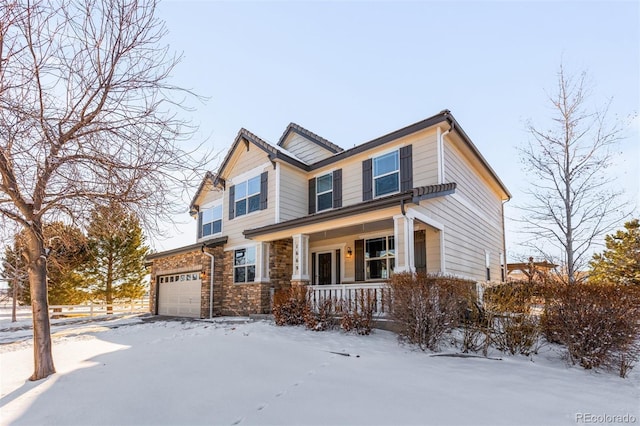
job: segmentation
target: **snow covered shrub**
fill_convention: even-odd
[[[574,364],[579,364],[586,369],[605,367],[617,369],[623,378],[637,361],[640,354],[640,290],[634,286],[627,286],[597,283],[577,283],[575,284],[557,284],[547,286],[545,307],[542,317],[543,329],[547,340],[561,343],[567,347],[569,360]]]
[[[478,352],[482,351],[483,355],[487,356],[490,339],[490,334],[488,324],[488,317],[481,303],[476,300],[475,291],[469,291],[467,297],[467,307],[461,322],[460,327],[462,334],[462,339],[461,344],[463,353],[474,352]]]
[[[281,326],[286,325],[300,325],[305,324],[305,313],[308,309],[307,289],[303,287],[290,287],[289,289],[277,291],[274,295],[273,310],[274,319],[276,324]]]
[[[315,310],[310,303],[307,303],[304,312],[304,319],[306,327],[311,330],[318,331],[323,331],[335,328],[336,326],[336,316],[334,310],[336,302],[333,298],[328,298],[316,302]]]
[[[365,290],[357,293],[355,300],[350,303],[343,301],[342,306],[341,328],[346,332],[353,331],[361,335],[370,335],[372,328],[374,311],[375,313],[376,301],[374,295]]]
[[[423,350],[437,350],[444,338],[445,334],[457,327],[467,311],[467,302],[470,289],[476,283],[456,278],[421,274],[401,273],[393,276],[389,282],[392,291],[391,316],[398,326],[399,339],[417,345]]]
[[[513,355],[518,354],[527,355],[537,351],[537,347],[541,333],[538,318],[533,309],[538,287],[528,282],[510,282],[486,289],[484,296],[484,301],[487,313],[491,340],[498,350],[509,353]]]

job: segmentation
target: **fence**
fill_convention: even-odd
[[[319,304],[326,300],[332,300],[339,303],[344,303],[346,308],[352,310],[358,310],[361,302],[368,306],[373,306],[374,313],[381,315],[385,315],[388,313],[391,294],[389,287],[384,283],[369,283],[367,284],[348,284],[326,285],[315,285],[309,286],[310,292],[310,300],[313,308],[317,309]]]

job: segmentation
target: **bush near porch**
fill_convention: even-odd
[[[333,298],[328,298],[315,303],[315,310],[311,298],[311,292],[305,287],[292,287],[288,289],[277,291],[274,295],[273,310],[274,320],[277,325],[305,325],[309,330],[322,331],[335,328],[339,325],[345,332],[354,331],[358,334],[368,335],[372,329],[375,306],[375,299],[365,291],[358,294],[352,304]]]
[[[420,274],[400,273],[393,276],[388,283],[392,295],[388,311],[400,341],[413,344],[423,350],[437,351],[444,345],[455,344],[464,352],[482,352],[486,357],[489,348],[514,355],[532,355],[544,344],[561,344],[569,362],[587,369],[601,368],[615,371],[622,377],[626,377],[640,357],[640,288],[613,284],[591,283],[563,284],[539,281],[525,282],[509,282],[488,288],[480,302],[477,298],[475,283],[457,278]],[[375,314],[374,307],[363,294],[356,306],[349,307],[336,300],[325,300],[313,309],[306,287],[299,287],[277,292],[274,299],[274,317],[278,325],[305,325],[310,329],[319,331],[334,328],[339,324],[346,331],[354,330],[360,334],[369,334]]]

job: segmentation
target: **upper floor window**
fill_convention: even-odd
[[[395,266],[395,242],[393,236],[370,239],[365,240],[365,257],[366,279],[388,279],[392,273]]]
[[[321,176],[316,179],[317,208],[318,211],[333,208],[333,175],[334,174],[331,173]]]
[[[313,214],[325,210],[342,207],[342,169],[338,169],[320,176],[309,179],[308,184],[309,193],[308,194],[308,213]]]
[[[374,196],[376,197],[400,191],[399,190],[400,173],[399,162],[399,155],[398,150],[378,157],[373,159]]]
[[[249,247],[247,248],[239,249],[234,251],[234,283],[239,283],[254,282],[256,271],[256,251],[255,247]]]
[[[260,175],[253,178],[235,185],[235,196],[234,200],[235,206],[235,217],[240,216],[260,210],[260,200],[261,184]]]
[[[201,237],[204,237],[221,233],[222,229],[222,205],[218,205],[211,208],[206,209],[202,212],[201,225]]]
[[[408,145],[399,148],[398,150],[376,157],[367,159],[362,162],[362,200],[365,201],[388,194],[392,194],[401,191],[410,191],[413,187],[413,168],[412,145]]]

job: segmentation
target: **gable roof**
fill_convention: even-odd
[[[196,201],[201,193],[204,189],[207,182],[215,186],[216,175],[214,172],[207,171],[201,183],[193,197],[189,206],[189,215],[194,216],[197,212]]]
[[[312,171],[393,141],[400,138],[444,122],[449,125],[451,132],[457,133],[465,144],[480,162],[484,168],[495,181],[509,200],[511,195],[507,188],[447,108],[434,115],[423,120],[394,131],[349,149],[345,150],[314,133],[294,123],[290,123],[275,146],[265,141],[253,133],[244,128],[240,129],[233,143],[220,166],[217,173],[213,173],[213,184],[225,186],[225,181],[222,177],[224,170],[228,165],[235,150],[242,141],[246,144],[252,143],[267,154],[270,161],[281,160],[306,172]],[[297,157],[292,153],[282,147],[287,137],[292,132],[297,133],[324,148],[334,153],[332,156],[310,164]],[[204,186],[204,181],[193,199],[195,200]]]
[[[345,150],[339,146],[316,134],[302,127],[295,123],[290,123],[285,130],[279,140],[277,146],[283,146],[287,138],[290,133],[296,133],[313,142],[323,148],[335,154]]]
[[[251,132],[244,128],[241,128],[236,137],[232,145],[220,166],[217,173],[215,182],[216,184],[221,183],[224,187],[225,183],[224,180],[221,176],[228,165],[233,153],[240,143],[244,141],[247,146],[250,142],[264,151],[272,162],[278,159],[282,160],[306,171],[309,169],[309,165],[281,147],[276,147],[270,144]]]

